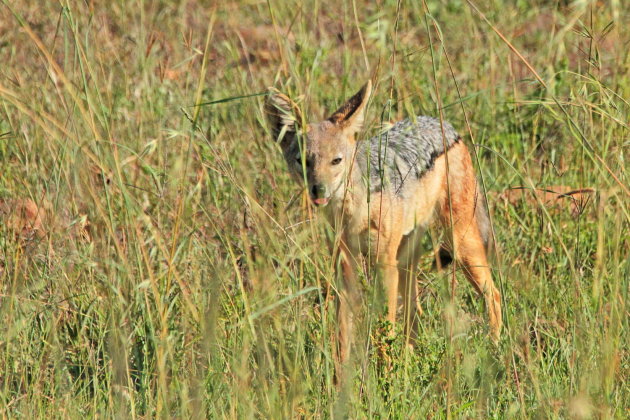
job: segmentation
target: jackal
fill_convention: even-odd
[[[500,294],[493,282],[486,254],[490,231],[489,220],[467,147],[450,123],[424,116],[400,121],[383,133],[368,140],[357,141],[356,135],[362,129],[366,107],[373,86],[369,80],[360,90],[327,119],[319,123],[305,124],[299,108],[286,96],[272,89],[264,106],[273,136],[279,142],[290,171],[299,182],[306,183],[310,197],[315,206],[326,207],[326,216],[337,230],[342,254],[343,286],[339,291],[338,315],[339,329],[339,356],[342,362],[348,359],[352,342],[353,316],[359,304],[357,270],[364,257],[375,262],[380,273],[387,306],[387,320],[394,325],[399,291],[402,296],[406,333],[412,343],[416,336],[419,310],[417,283],[414,273],[420,254],[419,240],[424,229],[434,220],[446,230],[447,246],[460,264],[468,280],[485,299],[489,317],[490,335],[494,341],[498,340],[502,324]]]

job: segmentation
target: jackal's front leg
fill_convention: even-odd
[[[413,234],[404,238],[399,248],[398,255],[399,285],[399,291],[403,300],[403,320],[406,344],[414,346],[418,335],[419,322],[422,312],[419,300],[419,295],[418,284],[416,278],[416,269],[420,258],[422,254],[423,248],[420,244],[420,240],[423,230],[418,228]]]
[[[382,262],[379,262],[379,267],[380,268],[387,307],[387,319],[393,328],[395,326],[397,305],[398,301],[398,288],[399,282],[398,265],[394,255],[393,259],[389,257]]]
[[[356,263],[353,259],[352,255],[344,249],[342,263],[343,277],[339,291],[339,296],[337,309],[337,313],[339,328],[339,339],[338,348],[339,348],[337,360],[342,364],[348,361],[351,349],[354,339],[354,319],[359,310],[360,301],[359,300],[356,269]]]
[[[399,283],[398,256],[397,255],[401,239],[398,235],[396,238],[387,237],[384,241],[384,246],[377,257],[377,265],[381,278],[387,306],[387,315],[386,319],[391,323],[392,329],[392,333],[395,325],[398,301]]]

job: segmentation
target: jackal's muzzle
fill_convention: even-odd
[[[330,198],[326,186],[320,184],[316,184],[311,187],[310,191],[310,195],[313,202],[315,205],[320,206],[327,204]]]

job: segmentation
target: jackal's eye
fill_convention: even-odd
[[[331,162],[332,165],[337,165],[341,163],[342,159],[343,158],[340,157],[333,159]]]

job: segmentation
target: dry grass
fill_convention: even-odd
[[[627,161],[630,103],[628,12],[617,2],[490,1],[400,2],[232,2],[213,7],[199,1],[111,2],[80,1],[34,2],[3,0],[0,9],[0,242],[0,412],[7,418],[55,417],[362,418],[625,418],[630,404],[627,320],[629,227]],[[420,276],[424,314],[419,348],[409,353],[400,336],[390,342],[381,336],[380,307],[374,304],[358,357],[355,381],[340,391],[333,385],[335,259],[328,246],[329,230],[288,177],[279,151],[265,131],[259,92],[272,84],[300,100],[308,115],[319,118],[337,105],[374,73],[378,81],[368,114],[368,134],[377,130],[383,114],[394,120],[416,114],[439,115],[439,108],[475,148],[478,167],[492,206],[497,248],[494,276],[504,295],[507,331],[498,348],[487,340],[482,305],[467,285],[460,286],[452,303],[447,274],[434,273],[427,255]],[[584,195],[565,203],[544,193],[579,191]]]

